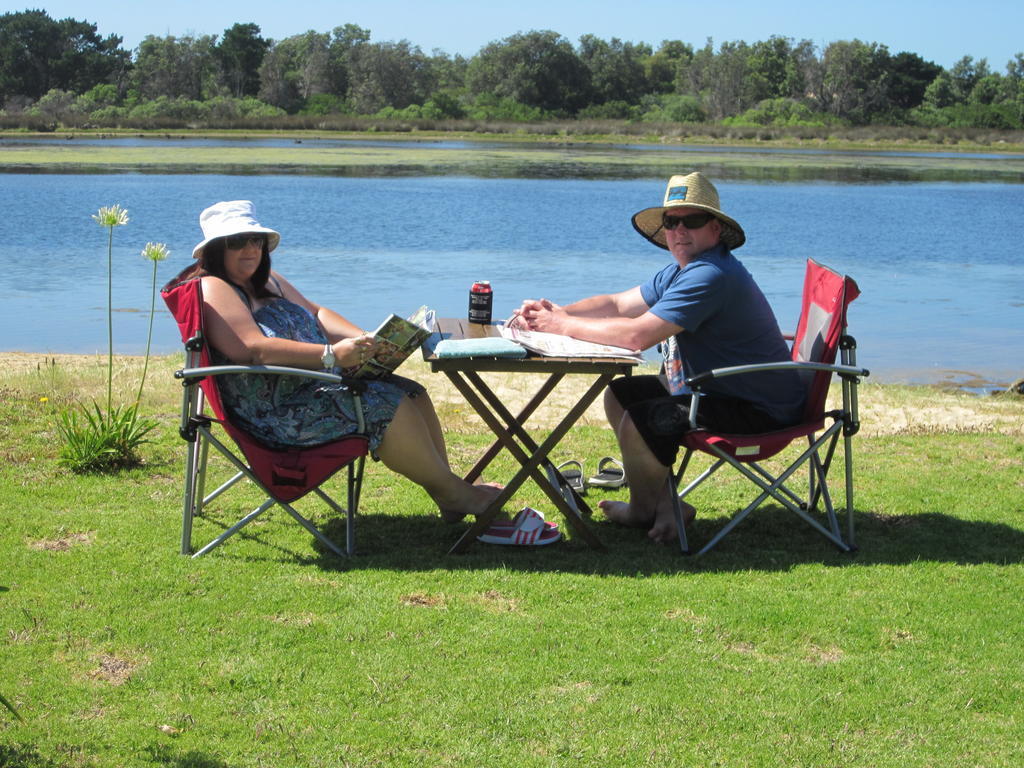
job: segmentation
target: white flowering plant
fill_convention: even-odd
[[[112,284],[113,264],[112,248],[114,229],[130,222],[128,211],[119,205],[100,208],[92,217],[100,226],[108,229],[107,248],[107,318],[108,340],[107,393],[105,409],[94,401],[91,408],[83,406],[63,410],[58,416],[57,427],[63,441],[59,460],[61,464],[78,473],[114,471],[139,464],[138,447],[147,441],[147,436],[156,426],[156,422],[139,416],[139,407],[148,367],[155,304],[157,263],[167,258],[169,252],[164,244],[148,242],[141,255],[153,263],[153,286],[151,292],[151,306],[144,367],[135,403],[114,407],[112,391],[113,371]]]

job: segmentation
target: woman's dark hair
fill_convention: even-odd
[[[217,238],[204,246],[199,261],[205,272],[234,285],[228,276],[224,265],[225,245],[225,238]],[[278,297],[266,287],[270,275],[271,263],[267,240],[264,238],[262,249],[262,258],[250,281],[255,297],[259,298]]]

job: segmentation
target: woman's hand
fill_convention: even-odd
[[[361,365],[372,357],[377,347],[377,341],[374,336],[365,333],[358,336],[347,338],[337,342],[332,345],[336,358],[336,364],[344,368],[349,368]]]

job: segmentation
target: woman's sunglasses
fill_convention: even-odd
[[[232,250],[241,250],[251,243],[256,245],[262,249],[263,246],[266,241],[266,237],[262,235],[246,234],[248,235],[241,235],[229,236],[225,238],[225,243],[226,247]]]
[[[680,216],[671,216],[666,213],[662,214],[662,228],[666,230],[675,230],[680,224],[689,230],[694,230],[699,229],[706,225],[711,219],[715,218],[712,214],[703,212]]]

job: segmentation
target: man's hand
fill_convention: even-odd
[[[561,309],[561,307],[546,299],[528,299],[523,301],[522,305],[514,311],[506,323],[510,327],[514,328],[539,330],[530,326],[531,319],[536,317],[537,313],[552,309],[553,308]]]
[[[529,330],[558,334],[565,334],[567,323],[569,316],[563,307],[545,299],[525,302],[520,310],[520,318]]]

